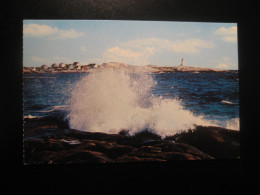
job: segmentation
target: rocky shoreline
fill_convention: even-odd
[[[240,132],[217,127],[209,127],[197,126],[194,130],[190,130],[163,138],[152,131],[153,130],[146,129],[134,135],[129,135],[127,130],[123,130],[117,134],[109,134],[98,132],[86,132],[70,129],[67,122],[60,118],[50,117],[44,117],[40,118],[24,118],[24,164],[60,164],[83,163],[114,163],[137,162],[164,162],[190,160],[236,159],[240,157]]]
[[[89,68],[85,70],[54,70],[50,71],[44,70],[33,70],[33,68],[29,67],[24,67],[23,69],[23,73],[73,73],[90,72],[103,69],[112,69],[121,70],[129,72],[143,72],[156,73],[177,72],[193,72],[197,73],[202,72],[237,72],[237,70],[223,70],[211,68],[196,67],[186,66],[174,66],[170,67],[162,66],[151,65],[139,66],[125,64],[119,63],[103,63],[103,65],[99,65],[98,68]]]

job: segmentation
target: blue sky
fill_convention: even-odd
[[[238,69],[237,38],[237,23],[214,23],[192,22],[174,22],[152,21],[128,21],[106,20],[24,20],[23,25],[23,66],[40,66],[44,64],[49,66],[53,63],[72,63],[77,60],[82,64],[95,63],[100,64],[106,62],[121,62],[134,65],[146,65],[150,64],[164,66],[178,66],[181,62],[181,58],[184,57],[184,65],[225,69]]]

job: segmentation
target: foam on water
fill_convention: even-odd
[[[27,118],[31,119],[36,118],[42,118],[39,116],[28,115],[23,117],[26,119]]]
[[[163,136],[172,135],[180,130],[186,130],[194,127],[194,124],[199,125],[213,125],[218,126],[212,121],[203,119],[203,116],[196,116],[188,110],[185,110],[181,104],[180,100],[163,98],[154,96],[151,92],[152,89],[156,84],[151,75],[145,73],[131,74],[123,71],[115,70],[97,70],[80,79],[71,93],[68,118],[71,128],[86,131],[96,132],[117,133],[121,130],[124,129],[130,130],[130,135],[140,130],[147,128],[153,129],[159,134]]]
[[[59,106],[54,106],[49,109],[45,110],[41,110],[37,112],[47,112],[45,113],[50,112],[57,111],[68,110],[68,105],[57,105]]]
[[[223,100],[222,99],[221,103],[228,104],[233,104],[231,101]]]
[[[227,121],[224,126],[225,128],[235,130],[239,130],[240,128],[240,122],[239,118],[234,118],[232,119]]]

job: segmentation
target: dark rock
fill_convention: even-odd
[[[239,131],[228,130],[223,128],[217,127],[207,127],[197,126],[195,130],[189,130],[188,132],[184,132],[176,135],[171,138],[176,140],[176,142],[183,143],[193,146],[198,149],[218,159],[227,159],[236,158],[240,156],[240,150]]]
[[[94,144],[92,142],[92,147],[91,145],[90,150],[92,150],[102,152],[104,153],[111,158],[114,159],[127,153],[131,152],[133,149],[133,147],[129,146],[125,146],[116,144],[115,142],[101,141],[95,141]]]
[[[122,129],[124,130],[122,130],[117,134],[124,136],[129,136],[129,131],[131,130]]]
[[[120,157],[115,161],[120,163],[125,162],[139,162],[143,161],[139,158],[135,156],[129,156],[125,155],[125,156]]]
[[[58,129],[64,129],[69,128],[69,126],[68,121],[65,120],[61,117],[47,116],[49,117],[44,117],[28,118],[24,118],[24,128],[25,132],[28,131],[35,129],[51,129],[49,128]]]
[[[139,148],[138,151],[146,152],[153,153],[157,153],[162,152],[161,148],[159,147],[147,146],[143,146]]]
[[[24,129],[24,164],[49,164],[72,163],[103,163],[126,162],[157,162],[172,161],[195,160],[205,160],[221,158],[239,158],[239,132],[216,127],[205,127],[197,126],[195,130],[191,130],[173,135],[163,139],[152,130],[146,129],[137,133],[132,136],[129,135],[127,130],[118,134],[109,134],[98,132],[86,132],[70,129],[58,119],[53,120],[50,118],[26,119]]]
[[[102,163],[113,162],[112,160],[106,157],[103,153],[94,151],[82,150],[80,151],[72,151],[68,153],[62,158],[56,161],[58,163]]]
[[[195,156],[201,159],[206,159],[206,160],[210,159],[214,159],[213,157],[191,146],[186,144],[181,143],[177,143],[170,142],[166,143],[162,143],[157,145],[156,146],[160,147],[163,152],[176,152],[189,154],[193,156]]]
[[[143,139],[141,140],[136,143],[136,147],[149,146],[153,146],[157,144],[162,143],[165,141],[163,140],[150,140],[152,139],[144,140]]]
[[[165,162],[168,160],[156,158],[143,158],[142,157],[141,162]]]
[[[163,160],[164,159],[168,161],[176,161],[191,160],[199,160],[203,159],[197,156],[194,156],[190,154],[178,152],[164,152],[166,153],[162,153]]]
[[[160,134],[159,136],[155,131],[148,129],[144,129],[146,130],[143,130],[139,132],[135,133],[133,137],[139,139],[143,139],[148,140],[146,139],[160,140],[161,138]]]
[[[106,153],[109,157],[113,158],[113,159],[128,153],[132,151],[133,151],[133,147],[125,146],[117,145],[117,146],[110,149],[106,151]]]

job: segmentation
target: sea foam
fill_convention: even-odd
[[[184,109],[179,100],[173,99],[167,99],[160,97],[154,96],[151,91],[155,87],[156,83],[150,74],[146,73],[131,74],[123,71],[108,69],[94,71],[80,79],[75,86],[71,93],[68,118],[71,128],[85,131],[96,132],[117,133],[121,130],[125,129],[130,130],[129,133],[132,134],[146,128],[152,129],[162,136],[172,135],[181,130],[186,130],[194,127],[194,125],[217,125],[211,121],[203,119],[203,116],[196,116],[189,111]]]

